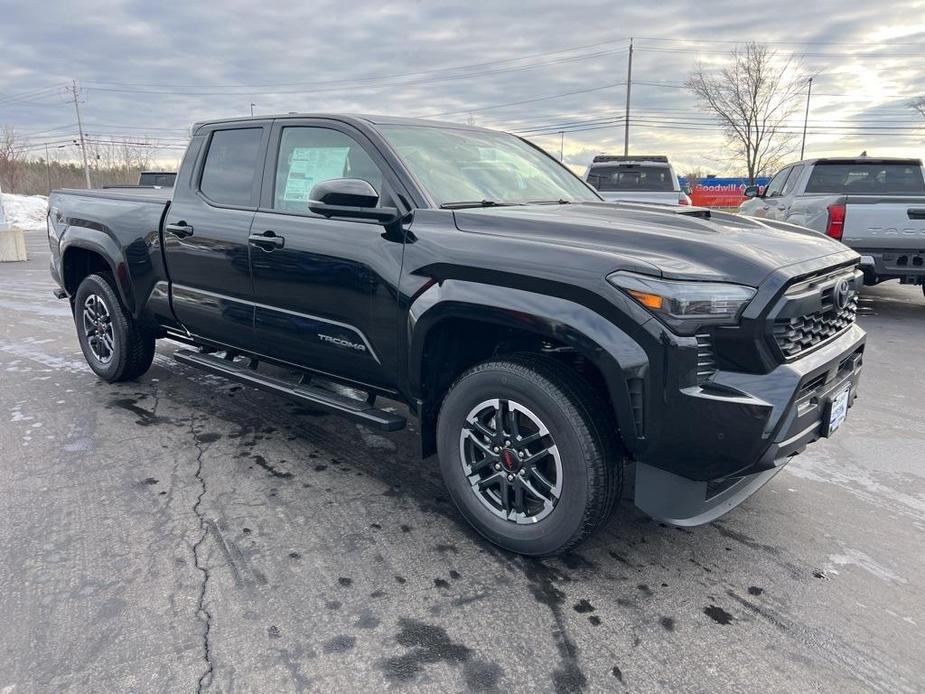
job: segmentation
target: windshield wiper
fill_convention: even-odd
[[[487,200],[475,201],[461,201],[444,203],[440,205],[440,209],[449,209],[453,210],[458,209],[485,207],[516,206],[522,205],[525,203],[505,202],[501,202],[485,199]]]
[[[558,199],[554,200],[535,200],[527,201],[526,204],[557,204],[559,205],[570,204],[573,202],[571,200],[563,199]]]

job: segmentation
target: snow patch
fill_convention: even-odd
[[[39,195],[31,196],[3,193],[2,198],[2,208],[5,213],[6,221],[9,226],[16,227],[26,230],[39,229],[45,229],[48,203],[47,197]]]
[[[845,548],[845,554],[834,554],[829,556],[827,570],[837,573],[832,567],[852,565],[860,567],[877,578],[887,582],[892,582],[900,584],[906,584],[908,580],[899,576],[874,560],[868,555],[858,550],[849,548]]]

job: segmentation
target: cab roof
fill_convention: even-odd
[[[192,133],[196,134],[200,129],[217,125],[233,124],[262,123],[269,121],[278,120],[314,118],[340,121],[357,126],[368,125],[376,126],[383,125],[398,125],[447,128],[487,132],[498,132],[495,130],[469,125],[428,119],[404,117],[362,114],[328,113],[304,113],[292,112],[283,114],[216,119],[198,122],[192,126]]]

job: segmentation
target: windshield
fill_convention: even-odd
[[[612,191],[635,191],[668,192],[676,190],[669,166],[618,164],[620,165],[592,166],[588,174],[588,182],[598,190],[607,192]]]
[[[387,125],[378,129],[397,152],[404,163],[439,206],[462,202],[504,204],[532,202],[557,202],[600,201],[598,197],[564,166],[512,135],[500,132],[419,126]]]
[[[925,182],[920,164],[916,162],[862,163],[829,163],[819,162],[814,167],[805,190],[806,193],[846,193],[869,194],[913,193],[925,193]]]

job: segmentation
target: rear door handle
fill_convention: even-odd
[[[184,238],[193,235],[194,230],[192,226],[187,224],[184,220],[179,222],[166,225],[164,230],[180,238]]]
[[[261,234],[255,233],[249,235],[248,239],[251,244],[259,246],[268,250],[275,248],[283,248],[285,243],[285,238],[277,235],[274,231],[269,230]]]

